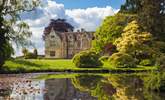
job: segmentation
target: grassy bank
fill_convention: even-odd
[[[31,59],[27,60],[17,59],[13,59],[15,60],[10,60],[6,61],[4,66],[1,68],[0,73],[17,73],[34,72],[92,72],[101,73],[116,72],[120,73],[121,72],[139,72],[155,70],[157,69],[154,67],[145,67],[143,66],[135,68],[116,68],[110,67],[106,62],[102,68],[76,68],[72,62],[72,61],[68,59],[46,60],[48,59]]]

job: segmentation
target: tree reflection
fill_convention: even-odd
[[[23,100],[29,99],[27,100],[43,100],[41,99],[48,100],[67,100],[74,100],[72,99],[81,100],[165,100],[165,73],[161,72],[160,73],[144,74],[117,74],[95,75],[89,75],[91,74],[82,75],[82,74],[74,76],[74,78],[55,78],[43,80],[37,80],[25,78],[5,77],[1,77],[0,80],[0,100],[2,99],[6,100],[10,99]]]
[[[143,89],[143,82],[139,76],[132,75],[134,76],[128,75],[130,76],[126,75],[113,75],[110,77],[108,77],[108,81],[110,81],[113,86],[117,89],[117,93],[113,96],[117,99],[120,100],[144,100],[143,91],[142,93]]]
[[[97,75],[82,75],[76,76],[73,80],[72,78],[72,83],[75,87],[81,91],[85,91],[90,93],[90,95],[98,98],[98,100],[161,100],[165,99],[164,94],[163,95],[159,92],[156,93],[152,91],[149,91],[146,87],[147,82],[149,86],[150,83],[150,86],[155,85],[156,87],[156,84],[151,81],[150,78],[152,77],[157,82],[162,84],[160,85],[159,85],[161,89],[164,89],[164,80],[163,75],[158,76],[161,77],[160,76],[162,77],[158,79],[161,81],[157,81],[157,76],[143,75],[130,75],[125,74],[121,75],[110,75],[106,77],[101,76]],[[146,80],[147,79],[149,80]]]
[[[80,76],[76,76],[76,77],[72,79],[72,82],[74,86],[82,91],[88,91],[93,90],[97,87],[98,81],[99,83],[102,77],[101,76],[91,75],[78,75]]]
[[[165,73],[163,72],[159,73],[151,73],[149,77],[147,77],[144,79],[145,83],[145,87],[149,90],[160,91],[164,91],[165,93]]]
[[[45,80],[45,87],[47,90],[47,91],[44,95],[44,100],[74,100],[72,99],[79,100],[96,100],[96,99],[88,94],[88,93],[77,91],[72,84],[70,79],[66,78],[62,79],[58,79],[54,78],[56,79],[49,79]]]
[[[145,90],[144,93],[145,97],[149,100],[164,100],[165,98],[165,74],[164,72],[160,72],[158,73],[152,73],[146,77],[144,79],[144,86]]]
[[[109,100],[116,91],[116,90],[113,86],[113,85],[106,81],[104,81],[104,77],[97,75],[79,75],[72,79],[72,84],[81,91],[85,91],[90,93],[93,96],[98,98],[98,100]]]

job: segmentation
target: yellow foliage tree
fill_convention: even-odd
[[[150,33],[146,32],[142,32],[142,30],[138,24],[137,21],[133,21],[127,25],[124,29],[124,33],[122,33],[122,36],[120,38],[116,39],[115,43],[114,43],[116,46],[118,51],[121,52],[132,54],[134,54],[138,52],[148,51],[149,47],[149,43],[153,42],[152,41],[152,35]]]

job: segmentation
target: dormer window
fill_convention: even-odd
[[[87,38],[87,35],[85,34],[82,36],[85,38]]]

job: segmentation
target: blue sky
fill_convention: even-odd
[[[64,4],[66,9],[71,9],[80,8],[84,8],[95,7],[95,6],[99,7],[103,7],[110,6],[116,9],[119,9],[121,5],[122,4],[126,1],[124,0],[53,0],[56,1],[58,3],[63,3]]]
[[[37,48],[39,53],[40,54],[44,54],[44,42],[42,38],[43,32],[45,27],[49,24],[50,20],[51,19],[55,19],[62,18],[69,22],[75,29],[75,31],[79,29],[83,28],[87,31],[95,31],[97,27],[99,27],[104,19],[108,16],[112,16],[118,12],[120,8],[121,4],[122,4],[126,1],[124,0],[43,0],[42,6],[37,8],[35,11],[29,12],[23,12],[21,16],[24,21],[29,24],[31,30],[33,34],[30,40],[32,40],[32,42],[34,45],[34,47],[29,47],[27,48],[31,51],[34,49],[32,48]],[[16,54],[14,55],[22,55],[21,50],[22,49],[15,49]]]

